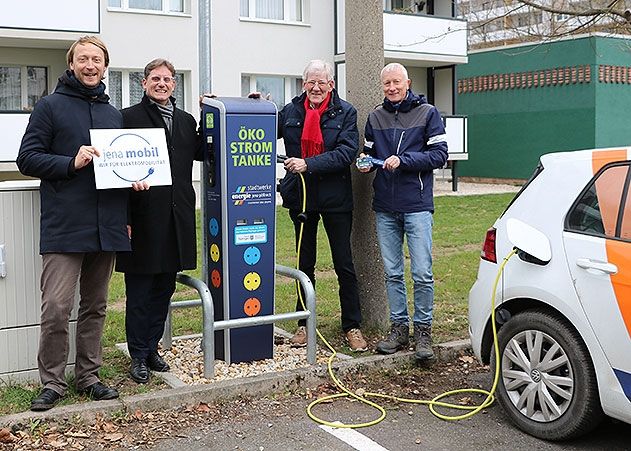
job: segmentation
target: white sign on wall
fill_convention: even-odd
[[[30,115],[22,113],[6,113],[0,115],[0,135],[2,138],[2,142],[0,145],[0,162],[15,162],[17,157],[21,142],[29,120]]]
[[[151,186],[172,185],[169,156],[164,129],[160,128],[144,128],[142,129],[90,129],[91,144],[98,149],[101,155],[93,159],[96,184],[96,189],[121,188],[130,187],[132,182],[147,181]]]
[[[9,28],[77,32],[100,33],[100,21],[99,0],[29,0],[27,1],[12,1],[3,6],[0,16],[0,28]]]

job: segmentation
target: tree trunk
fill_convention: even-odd
[[[368,114],[382,101],[383,95],[379,75],[384,65],[383,21],[383,0],[345,0],[345,39],[346,99],[355,106],[358,112],[358,125],[360,133],[360,150],[363,146],[364,138],[363,132]],[[375,225],[375,217],[371,207],[373,174],[362,174],[353,169],[354,212],[352,242],[355,267],[358,278],[364,328],[371,329],[385,330],[389,323],[389,310],[385,289],[383,265],[377,240]]]

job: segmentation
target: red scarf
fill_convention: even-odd
[[[310,157],[316,156],[322,153],[324,149],[324,145],[322,133],[320,126],[320,120],[322,115],[328,106],[331,95],[329,91],[327,96],[321,104],[316,108],[310,108],[310,103],[307,95],[305,99],[304,105],[306,112],[303,131],[301,137],[301,155],[303,159]]]

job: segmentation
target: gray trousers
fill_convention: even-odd
[[[74,303],[76,288],[78,282],[80,297],[76,335],[76,350],[75,383],[77,389],[81,390],[99,381],[98,372],[102,362],[102,354],[101,339],[105,318],[108,287],[114,266],[115,252],[96,252],[94,253],[71,253],[43,254],[43,269],[41,281],[42,300],[41,313],[41,326],[38,359],[39,374],[44,388],[51,389],[63,396],[67,388],[65,373],[69,350],[69,321]]]

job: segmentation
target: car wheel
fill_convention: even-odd
[[[497,396],[499,402],[517,427],[538,438],[549,440],[561,440],[573,438],[587,433],[596,427],[603,417],[593,365],[585,345],[577,332],[564,321],[545,311],[534,310],[523,312],[513,317],[499,330],[498,339],[501,365]]]

